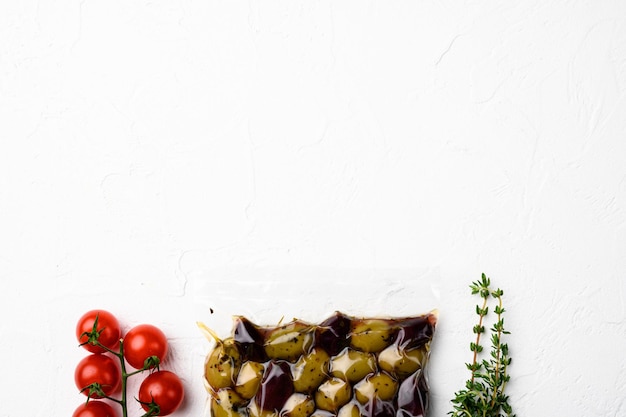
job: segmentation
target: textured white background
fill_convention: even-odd
[[[513,363],[510,396],[519,416],[626,416],[626,3],[622,1],[347,1],[4,1],[0,3],[0,336],[1,377],[0,416],[69,416],[83,398],[74,388],[73,368],[84,354],[73,339],[74,322],[84,311],[98,306],[116,313],[126,329],[140,321],[160,325],[172,341],[172,355],[166,365],[184,378],[188,399],[177,417],[206,415],[201,377],[203,360],[209,346],[194,324],[199,320],[228,333],[231,315],[244,313],[264,322],[295,314],[314,321],[336,308],[352,313],[420,313],[433,303],[442,312],[430,369],[434,417],[446,415],[451,397],[465,383],[474,301],[466,287],[484,271],[504,290]]]

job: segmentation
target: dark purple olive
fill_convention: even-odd
[[[332,316],[323,321],[317,328],[315,345],[320,347],[330,355],[335,355],[342,351],[345,347],[349,346],[350,341],[349,338],[351,327],[351,318],[348,316],[340,312],[335,312]]]
[[[397,345],[402,349],[409,349],[418,348],[423,346],[432,339],[434,331],[434,326],[429,319],[429,316],[420,316],[411,318],[398,320],[397,325],[399,328],[396,341]]]
[[[424,417],[429,407],[429,395],[427,383],[421,369],[420,369],[404,380],[400,386],[397,396],[397,417]]]
[[[271,361],[266,368],[254,401],[261,409],[269,411],[280,411],[289,397],[293,394],[294,390],[289,364],[284,361]]]
[[[245,317],[238,316],[234,318],[233,333],[233,338],[238,344],[243,361],[265,362],[267,359],[263,346],[263,337],[259,331],[257,326]]]

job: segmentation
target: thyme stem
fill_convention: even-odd
[[[476,339],[474,352],[472,364],[473,364],[472,368],[471,377],[471,382],[474,383],[475,377],[478,371],[477,363],[480,343],[481,335],[483,332],[483,320],[486,314],[483,313],[487,307],[487,297],[483,297],[483,302],[482,309],[478,310],[479,317],[479,321],[476,332]]]
[[[495,310],[497,314],[497,325],[493,328],[497,329],[497,340],[498,342],[495,347],[496,353],[496,357],[494,375],[495,382],[497,383],[499,375],[501,350],[501,347],[499,342],[501,338],[502,332],[501,325],[500,327],[502,312],[502,299],[500,295],[496,293],[498,301],[498,306]],[[494,407],[497,397],[498,391],[493,389],[493,394],[491,403],[491,407]]]
[[[508,345],[502,341],[503,336],[509,334],[504,325],[503,291],[501,289],[491,290],[491,281],[483,273],[481,279],[472,283],[470,286],[472,295],[478,294],[482,300],[481,305],[476,305],[476,313],[479,317],[478,324],[474,326],[473,331],[476,335],[475,342],[470,343],[470,348],[473,353],[472,362],[465,364],[471,372],[471,377],[466,383],[465,388],[455,393],[455,397],[452,401],[453,410],[447,413],[453,417],[515,417],[509,402],[509,398],[505,393],[505,389],[510,377],[507,372],[508,366],[511,362],[508,352]],[[495,322],[489,329],[491,336],[491,350],[489,359],[480,359],[483,348],[481,344],[482,336],[485,331],[485,322],[488,312],[490,299],[495,300]]]

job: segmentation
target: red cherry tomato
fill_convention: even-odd
[[[104,394],[108,396],[116,391],[120,384],[121,378],[121,371],[116,361],[109,356],[101,354],[90,354],[81,360],[78,364],[75,370],[75,383],[78,389],[91,398],[101,398],[102,396],[92,392],[90,394],[90,388],[84,389],[94,383],[99,384]]]
[[[116,349],[119,343],[121,332],[119,323],[116,317],[108,311],[102,310],[91,310],[83,315],[79,320],[76,327],[76,336],[79,342],[84,348],[93,353],[104,353],[106,350],[99,346],[89,343],[89,338],[87,333],[93,333],[94,323],[97,316],[97,321],[96,332],[100,332],[97,339],[99,343],[113,350]]]
[[[95,401],[91,400],[88,402],[83,404],[76,408],[72,416],[73,417],[117,417],[117,414],[114,410],[109,404],[102,401]]]
[[[161,363],[167,354],[168,348],[167,340],[165,334],[158,328],[149,324],[142,324],[134,327],[127,333],[124,339],[124,357],[129,364],[136,369],[142,369],[147,358],[155,355]]]
[[[181,381],[176,374],[169,371],[156,371],[145,378],[139,389],[138,399],[141,403],[144,410],[149,411],[152,403],[158,405],[160,412],[155,415],[163,416],[171,414],[179,407],[183,400],[184,396],[184,389]]]

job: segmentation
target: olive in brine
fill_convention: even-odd
[[[315,408],[315,403],[312,397],[308,395],[300,393],[294,393],[286,401],[280,414],[281,416],[290,417],[308,417],[314,412]]]
[[[426,346],[409,350],[400,349],[397,344],[392,344],[379,353],[378,358],[379,367],[383,370],[401,377],[407,376],[421,368],[426,357]]]
[[[337,417],[363,417],[361,411],[360,407],[353,401],[351,401],[346,404],[342,406],[339,410],[337,414]]]
[[[280,411],[288,398],[292,395],[294,391],[289,364],[283,361],[277,362],[270,362],[266,368],[258,390],[254,398],[257,405],[263,410],[273,410]]]
[[[351,318],[343,313],[335,312],[332,316],[325,320],[317,327],[315,339],[315,344],[325,350],[330,356],[335,355],[340,352],[346,347],[349,346],[351,326]]]
[[[297,392],[307,393],[313,392],[324,380],[328,375],[330,360],[329,355],[319,347],[315,347],[309,353],[301,357],[292,368],[293,382],[294,387]]]
[[[243,360],[249,360],[257,362],[263,362],[268,358],[263,348],[264,339],[259,330],[259,327],[246,318],[241,316],[235,316],[234,318],[233,331],[232,329],[233,339],[239,344],[241,355]]]
[[[422,347],[433,338],[435,324],[437,319],[435,313],[430,313],[430,314],[422,316],[398,320],[397,324],[399,328],[397,336],[396,342],[401,349],[412,349]]]
[[[393,340],[393,330],[387,320],[377,319],[360,319],[352,322],[351,337],[350,344],[352,348],[366,352],[379,352],[389,345]]]
[[[347,348],[336,356],[331,359],[330,370],[332,376],[338,377],[353,383],[362,379],[367,375],[376,371],[376,359],[373,354]]]
[[[400,385],[397,396],[397,406],[398,408],[397,415],[402,416],[421,417],[425,416],[429,406],[428,399],[428,387],[421,369],[420,369],[403,381]]]
[[[271,410],[265,410],[253,401],[248,404],[248,406],[246,409],[247,413],[244,417],[279,417],[279,411],[273,409]]]
[[[267,335],[264,344],[265,352],[270,359],[280,359],[292,361],[297,359],[303,354],[309,351],[312,345],[314,337],[313,326],[299,321],[294,321],[282,326],[278,327],[270,331]]]
[[[222,341],[218,340],[215,347],[207,357],[205,363],[205,383],[213,389],[218,390],[222,388],[234,386],[241,364],[239,351],[235,341],[231,338],[227,338]]]
[[[315,394],[315,402],[320,409],[335,412],[342,406],[348,402],[351,398],[351,387],[349,383],[339,378],[331,378],[319,386]]]
[[[397,391],[398,387],[397,381],[387,374],[385,373],[378,373],[373,375],[368,376],[363,380],[356,384],[354,388],[355,393],[355,397],[360,403],[364,404],[375,399],[386,401],[393,399]]]
[[[238,410],[246,403],[232,388],[224,388],[217,391],[211,398],[211,413],[213,417],[246,417]]]
[[[404,416],[401,414],[396,414],[396,411],[392,401],[385,401],[375,398],[362,405],[362,411],[363,417],[424,417],[422,416]]]
[[[264,366],[260,363],[251,361],[247,361],[242,365],[237,378],[235,386],[235,391],[242,397],[248,399],[252,398],[257,392],[264,373]]]
[[[317,408],[311,415],[310,417],[334,417],[337,416],[333,413],[329,411],[324,410]]]

